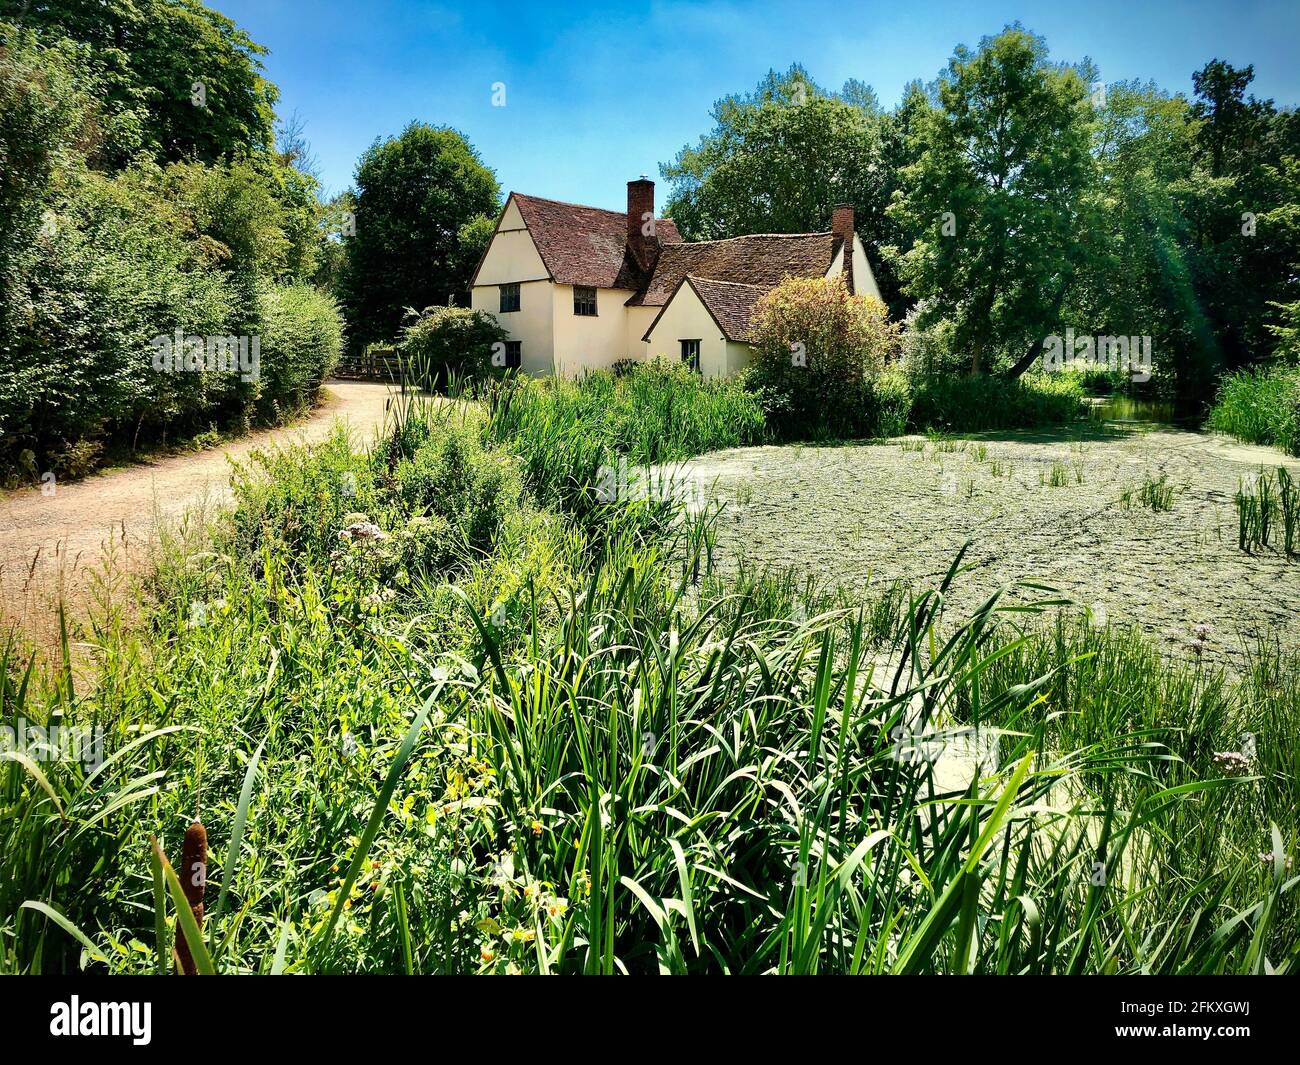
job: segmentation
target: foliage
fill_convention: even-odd
[[[910,425],[914,431],[974,432],[986,430],[1032,428],[1071,422],[1083,416],[1083,391],[1078,381],[1064,375],[1038,374],[1011,381],[995,377],[941,376],[924,378],[913,383]]]
[[[245,152],[266,151],[272,144],[273,110],[279,91],[262,76],[261,58],[267,51],[225,16],[195,0],[60,0],[56,3],[32,3],[28,0],[0,0],[0,19],[37,31],[48,43],[75,42],[101,104],[103,141],[97,147],[106,167],[121,168],[142,150],[161,162],[192,160],[213,162]],[[195,103],[196,82],[202,85],[201,105]]]
[[[755,309],[752,328],[756,347],[747,375],[747,384],[761,397],[770,427],[779,436],[805,435],[819,438],[871,434],[875,429],[870,400],[874,378],[897,357],[899,329],[888,321],[885,305],[870,297],[850,295],[841,276],[811,279],[790,278],[763,296]]]
[[[693,147],[684,147],[673,162],[660,168],[672,186],[666,210],[687,240],[721,239],[751,233],[817,232],[827,230],[833,206],[847,202],[855,207],[855,220],[885,300],[897,298],[897,284],[877,250],[892,230],[883,210],[888,202],[890,173],[881,165],[885,120],[870,88],[851,81],[840,94],[830,93],[816,85],[801,66],[795,65],[781,76],[772,70],[751,95],[732,95],[715,102],[711,113],[715,126]]]
[[[1261,469],[1248,483],[1240,485],[1234,499],[1239,522],[1238,543],[1241,550],[1251,551],[1266,548],[1273,542],[1287,560],[1297,554],[1300,547],[1300,490],[1291,471],[1284,466],[1278,466],[1276,476]]]
[[[1208,427],[1216,431],[1228,433],[1248,443],[1275,446],[1293,455],[1300,455],[1300,369],[1276,366],[1244,371],[1226,377],[1221,382],[1217,398],[1208,418]]]
[[[953,324],[951,320],[929,316],[930,303],[923,300],[909,310],[904,320],[900,340],[900,353],[899,368],[909,379],[960,374],[966,369],[964,352],[954,345]]]
[[[65,475],[86,472],[89,456],[222,426],[243,427],[251,418],[272,419],[308,403],[336,356],[340,338],[338,313],[331,303],[297,286],[300,274],[316,269],[315,180],[271,156],[245,156],[206,164],[191,160],[160,165],[142,156],[121,170],[108,166],[102,139],[108,116],[100,82],[104,57],[57,34],[47,38],[0,23],[0,155],[6,170],[0,189],[0,272],[6,297],[0,304],[0,423],[4,436],[0,469],[20,468],[24,475],[51,469]],[[154,340],[177,335],[184,337],[253,339],[261,343],[260,381],[230,372],[160,372],[154,365]]]
[[[1055,602],[994,597],[970,618],[941,612],[962,560],[930,591],[857,606],[775,573],[723,581],[709,570],[709,514],[678,522],[657,542],[628,529],[638,504],[624,501],[582,532],[507,492],[489,559],[437,547],[463,543],[452,516],[498,505],[489,470],[514,464],[491,438],[526,439],[451,405],[410,407],[375,453],[355,455],[344,439],[271,457],[240,486],[236,511],[209,551],[163,561],[144,638],[107,624],[99,640],[106,682],[81,690],[68,671],[44,680],[4,655],[0,695],[7,718],[101,723],[109,759],[93,772],[79,761],[0,763],[0,788],[11,815],[0,822],[0,971],[167,971],[171,931],[151,892],[149,835],[173,853],[202,789],[212,888],[229,899],[205,918],[212,964],[220,972],[1245,973],[1292,970],[1296,962],[1296,749],[1300,662],[1263,653],[1240,681],[1167,660],[1138,633],[1048,616]],[[980,757],[946,763],[925,752],[965,744]],[[564,452],[536,464],[558,482]]]
[[[709,450],[760,443],[766,438],[763,411],[752,395],[736,380],[707,381],[680,365],[655,362],[632,365],[625,373],[594,372],[578,380],[517,378],[489,393],[489,436],[521,456],[527,485],[543,504],[565,510],[584,521],[605,521],[614,496],[649,503],[662,502],[653,488],[649,468],[658,464],[672,464]],[[673,490],[670,474],[666,493],[670,498]],[[604,491],[588,490],[593,484]]]
[[[462,381],[473,379],[482,381],[495,374],[505,373],[504,365],[492,362],[498,351],[496,345],[503,344],[509,335],[491,314],[478,310],[439,306],[427,307],[404,326],[401,341],[401,351],[409,372],[421,380],[430,379],[444,388],[450,379]]]
[[[926,301],[921,325],[940,317],[951,321],[953,347],[968,353],[974,374],[1014,363],[1053,328],[1075,264],[1074,236],[1091,182],[1090,115],[1086,85],[1079,72],[1050,64],[1043,41],[1014,26],[996,37],[984,39],[976,53],[958,46],[937,86],[938,105],[919,114],[912,131],[916,161],[902,170],[902,186],[888,212],[917,238],[910,248],[897,249],[899,272],[911,297]]]
[[[472,225],[465,231],[472,244],[461,245],[460,231],[482,215],[496,215],[500,192],[494,173],[482,164],[476,151],[455,131],[412,122],[399,136],[376,142],[363,154],[356,171],[355,234],[346,241],[347,256],[340,288],[350,343],[359,349],[369,343],[392,340],[397,334],[406,308],[448,304],[450,298],[467,291],[481,235]]]
[[[343,343],[341,316],[333,300],[310,285],[299,284],[286,286],[267,285],[259,293],[260,342],[263,364],[257,398],[258,417],[265,422],[275,422],[285,414],[299,411],[310,405],[325,378],[331,374],[341,354]]]

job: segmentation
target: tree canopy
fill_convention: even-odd
[[[116,167],[141,150],[163,162],[191,159],[207,162],[243,151],[268,150],[273,144],[274,108],[279,90],[263,76],[261,58],[267,52],[227,17],[195,0],[0,0],[0,19],[37,31],[47,39],[61,36],[81,46],[84,79],[93,81],[103,125],[101,150]]]
[[[355,235],[348,239],[341,291],[353,345],[395,339],[407,309],[443,304],[466,290],[475,261],[469,257],[482,244],[481,233],[474,237],[480,216],[497,214],[501,192],[494,173],[485,166],[465,138],[455,130],[413,122],[397,137],[375,141],[360,159],[356,172]],[[467,244],[461,241],[462,229],[472,238]]]

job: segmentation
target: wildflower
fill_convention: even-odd
[[[497,955],[490,947],[484,946],[481,949],[480,954],[481,958],[484,963],[491,963]]]
[[[1243,776],[1250,771],[1251,758],[1247,755],[1237,751],[1228,751],[1226,752],[1215,752],[1212,756],[1212,763],[1215,770],[1228,777]]]
[[[554,919],[561,917],[567,910],[567,899],[562,897],[552,897],[547,903],[546,908],[548,916]]]
[[[361,516],[361,520],[353,521],[337,533],[340,540],[355,543],[365,543],[380,542],[387,539],[388,535],[378,526]]]
[[[533,819],[530,826],[533,836],[540,836],[543,831],[543,827],[540,821]]]

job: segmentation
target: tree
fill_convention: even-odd
[[[356,174],[355,235],[346,240],[347,256],[340,285],[352,345],[359,346],[396,337],[405,309],[445,303],[466,291],[476,261],[460,240],[461,228],[478,216],[498,212],[500,192],[496,177],[459,132],[412,122],[399,137],[376,142],[362,155]]]
[[[1044,42],[1015,25],[994,38],[985,38],[976,53],[959,46],[937,86],[938,106],[919,114],[913,141],[918,161],[907,167],[888,213],[906,229],[919,235],[911,248],[899,257],[900,273],[909,296],[926,300],[926,318],[944,317],[952,321],[954,342],[970,354],[971,372],[978,373],[1001,362],[1022,373],[1022,355],[1055,329],[1059,311],[1082,253],[1077,223],[1093,178],[1090,148],[1091,112],[1085,80],[1077,70],[1049,65]]]
[[[1087,335],[1151,336],[1157,381],[1189,395],[1209,388],[1214,374],[1205,354],[1215,345],[1212,330],[1195,292],[1191,264],[1186,253],[1190,228],[1177,192],[1191,172],[1195,127],[1187,100],[1164,92],[1153,84],[1132,82],[1107,85],[1104,104],[1097,110],[1094,139],[1097,185],[1085,203],[1092,209],[1080,220],[1086,254],[1082,257],[1063,307],[1062,320]]]
[[[274,106],[279,90],[262,76],[261,56],[267,53],[230,19],[194,0],[0,0],[0,18],[37,31],[45,37],[70,39],[83,47],[90,74],[95,78],[109,136],[102,148],[108,166],[121,168],[140,147],[153,153],[160,162],[195,159],[208,162],[243,151],[266,151],[273,143]]]
[[[316,269],[311,279],[317,287],[337,298],[341,295],[342,278],[346,263],[346,246],[344,242],[355,230],[355,196],[352,190],[345,190],[322,205],[319,226],[322,239],[318,249]]]
[[[661,166],[661,175],[671,186],[666,210],[687,240],[720,239],[748,233],[825,231],[834,205],[849,202],[855,207],[855,223],[874,266],[882,262],[879,250],[890,189],[889,176],[882,164],[882,117],[874,92],[862,82],[849,81],[838,95],[820,88],[797,63],[782,75],[772,70],[752,94],[724,97],[713,106],[714,128],[693,147],[684,147],[672,163]],[[875,276],[887,301],[898,294],[892,272],[887,266]]]
[[[1234,369],[1268,357],[1273,350],[1280,306],[1300,298],[1300,167],[1297,155],[1294,114],[1278,114],[1272,102],[1245,95],[1254,75],[1252,67],[1237,69],[1215,59],[1193,74],[1196,99],[1190,110],[1194,125],[1193,166],[1173,191],[1188,222],[1184,253],[1199,308],[1208,322],[1212,338],[1201,356],[1204,363]]]
[[[1193,117],[1204,122],[1198,137],[1199,161],[1208,161],[1210,177],[1222,177],[1227,172],[1240,172],[1244,161],[1262,140],[1274,110],[1271,102],[1245,98],[1245,91],[1254,77],[1253,64],[1239,70],[1216,58],[1191,76],[1197,101],[1191,108]]]

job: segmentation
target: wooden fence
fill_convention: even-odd
[[[393,346],[372,344],[359,354],[344,357],[340,362],[335,372],[336,377],[346,379],[381,381],[391,383],[399,383],[402,378],[402,364],[400,350]]]

